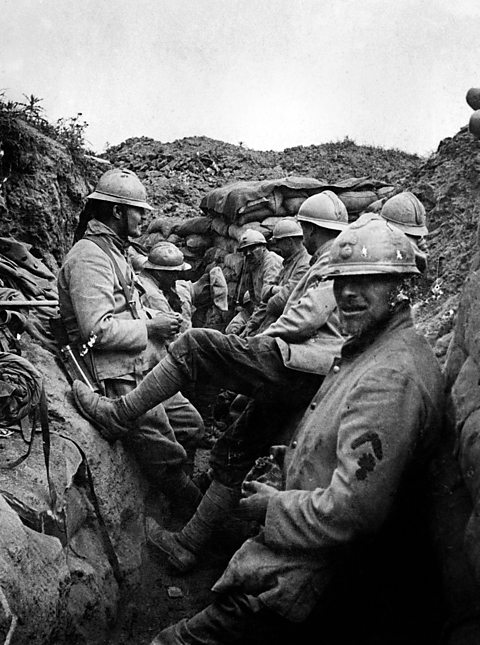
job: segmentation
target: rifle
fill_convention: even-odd
[[[232,311],[235,311],[241,301],[241,293],[243,285],[244,278],[246,271],[246,265],[247,259],[245,255],[242,264],[241,270],[237,284],[235,288],[234,295],[232,302]]]
[[[5,308],[5,309],[21,307],[55,307],[59,305],[58,300],[0,300],[0,308]]]
[[[92,357],[90,367],[85,358],[96,339],[93,339],[79,347],[70,343],[68,333],[61,317],[50,318],[49,324],[51,332],[56,340],[59,348],[59,357],[69,380],[73,383],[74,380],[80,380],[94,392],[102,392],[103,389],[94,375],[95,373]]]

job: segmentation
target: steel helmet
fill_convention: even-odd
[[[160,242],[150,250],[147,261],[143,265],[143,269],[150,269],[166,271],[186,271],[190,269],[191,265],[185,262],[183,252],[170,242]]]
[[[303,232],[299,222],[292,218],[284,218],[276,224],[273,229],[273,235],[272,240],[278,240],[283,238],[294,237],[303,237]]]
[[[379,215],[372,213],[365,213],[352,223],[334,240],[330,252],[329,263],[326,270],[326,276],[331,277],[346,275],[395,274],[420,274],[416,265],[414,249],[410,241],[402,231],[389,223]]]
[[[405,233],[417,237],[422,237],[428,234],[428,229],[426,225],[426,214],[424,206],[413,193],[407,191],[398,194],[388,199],[384,204],[380,213],[382,217],[399,228]]]
[[[308,197],[302,204],[297,214],[297,220],[311,223],[324,228],[343,231],[348,224],[348,213],[346,207],[336,194],[331,191],[327,190]]]
[[[266,245],[266,240],[263,234],[253,229],[247,229],[241,236],[238,248],[238,250],[243,250],[249,247],[253,246],[262,245],[260,244]]]
[[[111,169],[103,174],[98,181],[94,191],[86,198],[110,202],[117,204],[129,205],[145,209],[154,210],[146,201],[146,190],[136,174],[129,170],[123,169]]]

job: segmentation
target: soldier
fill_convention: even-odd
[[[377,215],[364,214],[337,237],[332,247],[326,275],[334,280],[334,291],[340,315],[349,338],[300,422],[290,446],[276,452],[283,455],[284,486],[277,488],[254,480],[244,484],[244,499],[239,503],[247,517],[263,525],[258,535],[244,542],[212,589],[217,597],[206,609],[161,631],[150,645],[219,644],[241,642],[244,636],[276,620],[286,627],[303,621],[319,606],[338,570],[351,556],[361,557],[362,549],[401,507],[412,513],[412,495],[417,501],[422,492],[422,480],[429,451],[437,444],[442,423],[444,386],[440,368],[425,338],[415,331],[408,297],[409,276],[418,274],[413,249],[405,235]]]
[[[225,333],[233,333],[245,337],[251,335],[250,324],[251,319],[255,320],[255,316],[264,296],[272,286],[276,284],[282,265],[282,258],[277,254],[267,249],[267,243],[263,233],[249,228],[242,236],[237,250],[245,256],[245,260],[240,279],[243,283],[244,295],[243,306],[226,327]]]
[[[389,198],[383,205],[380,214],[385,219],[405,233],[412,243],[414,248],[417,266],[422,273],[426,272],[428,264],[428,252],[425,237],[428,233],[428,229],[426,225],[426,215],[424,206],[413,193],[406,191]]]
[[[74,384],[74,391],[79,408],[95,422],[123,431],[136,416],[178,390],[182,391],[193,383],[213,383],[253,398],[237,420],[220,436],[211,451],[212,481],[191,521],[178,533],[163,532],[153,521],[149,521],[148,534],[151,542],[168,555],[170,563],[181,572],[191,569],[213,531],[237,505],[241,482],[257,457],[264,453],[292,418],[302,413],[338,354],[344,337],[340,334],[332,281],[323,281],[329,251],[335,238],[348,225],[348,215],[344,205],[334,193],[327,191],[306,199],[299,213],[299,219],[304,229],[313,264],[292,292],[283,314],[265,333],[245,339],[206,329],[194,329],[185,333],[169,347],[169,353],[131,396],[112,401],[94,395],[78,382]]]
[[[88,355],[99,381],[109,396],[121,396],[133,390],[143,377],[165,354],[164,343],[180,330],[181,318],[177,313],[148,311],[142,307],[134,283],[134,273],[126,257],[130,238],[140,235],[140,223],[145,209],[152,210],[147,202],[145,189],[135,174],[127,170],[113,169],[102,175],[94,191],[87,197],[92,217],[86,227],[85,234],[68,253],[58,275],[59,307],[71,343],[92,345]],[[175,428],[193,435],[203,433],[203,423],[198,411],[181,395],[175,395],[141,416],[132,423],[128,433],[109,432],[107,428],[100,429],[106,440],[122,439],[124,444],[135,454],[145,475],[162,489],[175,505],[181,502],[185,510],[193,511],[201,497],[200,492],[183,470],[187,455],[175,436]]]
[[[279,317],[283,312],[289,296],[300,279],[309,269],[311,257],[303,244],[303,232],[300,223],[292,218],[285,218],[274,226],[272,239],[276,250],[283,259],[283,264],[276,283],[263,290],[262,302],[249,322],[250,335],[261,332]]]

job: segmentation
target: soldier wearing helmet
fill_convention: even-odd
[[[179,278],[183,272],[187,271],[192,267],[184,259],[183,252],[170,242],[161,242],[151,248],[147,260],[143,263],[139,278],[140,282],[145,291],[141,301],[149,307],[161,312],[174,314],[178,317],[180,324],[179,333],[192,326],[191,325],[192,295],[190,287],[183,288],[183,284],[188,284],[184,281],[179,285]]]
[[[60,311],[71,343],[92,345],[87,355],[100,385],[109,396],[118,396],[128,393],[165,354],[164,342],[178,332],[181,322],[176,313],[147,310],[142,306],[128,255],[130,238],[138,236],[144,210],[153,210],[146,200],[146,190],[136,175],[129,170],[111,169],[101,176],[93,192],[87,197],[89,218],[83,237],[77,241],[67,255],[58,275],[58,286]],[[175,437],[175,429],[189,435],[202,436],[203,424],[200,413],[181,395],[143,415],[133,426],[127,438],[124,433],[109,432],[104,428],[98,428],[107,440],[123,439],[126,446],[134,452],[145,475],[173,499],[181,498],[192,512],[200,498],[200,492],[182,470],[187,458],[185,450]]]
[[[291,420],[303,412],[328,371],[344,340],[340,332],[332,281],[323,279],[330,248],[334,239],[348,224],[347,210],[337,196],[332,193],[316,197],[313,209],[307,199],[305,216],[314,221],[310,238],[313,250],[312,265],[297,284],[289,298],[283,314],[263,333],[246,338],[220,333],[211,329],[193,329],[186,332],[170,345],[168,356],[158,364],[134,392],[120,400],[113,401],[93,395],[79,383],[74,385],[80,403],[88,414],[95,415],[100,424],[128,426],[132,418],[178,391],[185,391],[193,383],[198,387],[208,383],[252,398],[234,422],[217,440],[210,453],[211,472],[213,480],[195,514],[182,530],[176,533],[168,533],[153,523],[148,526],[148,536],[151,543],[166,554],[174,567],[183,572],[193,567],[215,528],[231,513],[238,503],[241,482],[257,457],[264,453],[272,443],[278,443],[278,434],[294,430]],[[314,243],[322,245],[315,249]]]
[[[428,234],[428,229],[426,225],[426,214],[424,206],[416,196],[410,192],[406,191],[393,196],[388,199],[383,205],[380,212],[381,216],[401,230],[410,240],[414,248],[417,266],[422,273],[426,272],[428,257],[428,251],[425,238]]]
[[[251,325],[255,323],[257,313],[261,305],[263,296],[271,286],[276,284],[282,265],[282,258],[276,253],[267,249],[267,241],[262,233],[253,229],[247,229],[242,235],[237,250],[244,255],[244,263],[239,281],[242,285],[241,289],[242,303],[237,313],[226,327],[226,333],[233,333],[245,337],[251,335],[254,331]]]
[[[375,557],[382,547],[387,523],[396,544],[390,546],[391,558],[405,562],[406,528],[416,537],[415,550],[420,548],[420,535],[415,531],[423,516],[421,501],[425,488],[424,479],[432,447],[439,443],[443,409],[443,381],[441,370],[426,339],[415,330],[409,301],[399,298],[398,287],[406,277],[418,274],[413,249],[405,235],[380,217],[372,214],[362,215],[339,235],[332,245],[326,275],[334,281],[335,298],[349,337],[298,425],[291,445],[273,450],[283,474],[283,482],[273,486],[253,480],[243,482],[242,515],[261,524],[259,535],[247,540],[233,556],[213,589],[216,593],[214,602],[191,618],[183,619],[159,633],[151,644],[222,643],[241,641],[243,635],[272,624],[274,615],[284,634],[301,641],[301,625],[315,608],[332,606],[322,603],[342,566],[352,568],[356,558],[368,573],[374,569]],[[351,601],[361,603],[365,580]],[[366,551],[374,537],[376,548]]]
[[[252,316],[249,322],[250,334],[259,333],[270,325],[282,314],[289,296],[300,279],[309,268],[311,257],[303,244],[303,232],[299,223],[293,218],[285,218],[276,224],[273,230],[272,242],[275,250],[283,259],[283,264],[276,283],[263,290],[262,303],[257,309],[255,316]]]

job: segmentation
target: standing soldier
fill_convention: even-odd
[[[134,282],[134,273],[127,257],[130,236],[137,237],[140,233],[141,220],[145,209],[152,210],[146,200],[145,188],[134,173],[127,170],[113,169],[102,175],[93,193],[87,197],[91,215],[84,236],[72,248],[67,255],[58,275],[59,304],[61,315],[72,344],[91,346],[89,356],[98,380],[108,396],[120,396],[129,393],[164,355],[164,343],[180,330],[181,317],[174,313],[157,313],[143,309]],[[203,422],[197,410],[181,395],[175,395],[139,417],[125,433],[100,429],[104,437],[111,441],[119,439],[136,455],[144,474],[170,498],[173,506],[181,503],[186,510],[193,511],[202,495],[183,470],[187,455],[175,436],[175,427],[193,434],[203,432]]]

